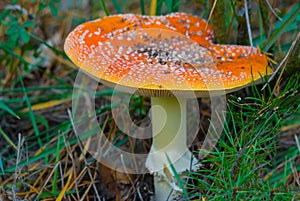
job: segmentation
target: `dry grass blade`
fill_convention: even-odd
[[[216,6],[218,0],[214,0],[213,5],[210,11],[209,16],[207,20],[208,23],[210,22],[212,15]],[[208,25],[208,24],[207,24],[205,28],[206,31]]]
[[[18,166],[19,162],[20,163],[22,155],[23,147],[25,139],[19,132],[18,137],[17,154],[16,166],[14,174],[13,186],[12,188],[13,200],[17,200],[16,192],[17,186],[17,182],[19,179],[18,180],[20,173],[21,175],[21,170]]]
[[[101,199],[99,195],[98,191],[95,184],[94,179],[90,170],[89,165],[85,157],[86,156],[83,156],[84,162],[87,168],[88,174],[90,178],[93,185],[94,190],[97,198],[98,200],[102,200]],[[84,150],[82,146],[81,141],[78,134],[73,120],[71,111],[68,108],[68,112],[69,118],[71,123],[75,134],[78,141],[79,147],[82,153],[84,153]]]
[[[293,177],[294,175],[295,182],[298,186],[299,188],[300,186],[300,177],[298,172],[297,169],[294,164],[290,163],[292,172],[293,172]]]
[[[64,141],[66,148],[67,151],[69,156],[71,159],[71,161],[73,165],[76,166],[76,165],[75,158],[74,160],[73,156],[71,152],[71,148],[70,145],[65,137],[64,136]],[[79,199],[80,197],[78,193],[78,185],[76,181],[75,184],[75,185],[77,197]],[[77,169],[76,167],[75,168],[75,169],[74,173],[76,174],[77,172],[76,168]],[[64,183],[62,184],[63,188],[65,186]],[[72,173],[71,171],[70,175]],[[74,176],[76,177],[76,175]],[[65,171],[66,173],[66,170]],[[63,180],[62,181],[63,183]]]
[[[272,7],[269,1],[270,0],[265,0],[269,8],[276,18],[278,18],[281,22],[282,19],[277,15],[275,11]]]
[[[129,174],[126,166],[124,160],[123,154],[121,154],[121,160],[123,168],[124,171],[127,177],[131,184],[132,188],[136,188],[135,187],[133,180],[132,180],[130,175]],[[141,201],[143,201],[143,199],[140,192],[139,188],[135,189],[134,190],[138,192],[139,197]]]
[[[40,103],[33,105],[32,106],[32,111],[42,110],[44,109],[51,108],[56,106],[70,101],[70,98],[65,98],[67,99],[57,100],[51,100],[46,102]],[[20,111],[24,113],[29,111],[28,107],[23,109]]]
[[[300,188],[300,176],[295,166],[296,165],[293,165],[291,164],[292,167],[291,168],[293,172],[295,180],[295,181]],[[300,145],[299,140],[297,135],[294,135],[296,143],[297,149],[298,147],[299,157],[300,155]]]
[[[267,83],[263,86],[261,90],[264,90],[277,74],[280,70],[280,75],[279,75],[275,86],[278,86],[278,84],[279,84],[285,68],[288,60],[292,54],[295,49],[298,44],[299,46],[300,33],[298,33],[295,40],[293,42],[286,55],[285,56],[274,71],[273,73],[268,80],[268,83]],[[277,87],[274,87],[274,88],[275,89]]]
[[[248,10],[248,4],[247,6],[248,0],[244,0],[245,12],[246,21],[248,33],[249,38],[250,46],[253,47],[252,34],[250,24],[250,22]]]
[[[157,1],[158,0],[151,0],[150,10],[150,14],[151,16],[155,16],[156,15]]]
[[[300,156],[300,145],[299,140],[297,135],[294,135],[296,143],[299,153]]]
[[[70,172],[70,173],[67,181],[65,185],[57,198],[56,201],[60,201],[63,200],[65,194],[69,187],[73,177],[72,170],[73,172],[73,168],[72,166],[69,172]]]
[[[60,162],[58,162],[54,167],[48,176],[48,177],[41,188],[39,192],[40,195],[44,190],[46,186],[52,177],[52,176],[54,173],[54,171],[58,166]],[[39,199],[38,198],[37,196],[35,200]]]
[[[88,195],[89,191],[94,184],[92,181],[88,186],[88,187],[84,193],[81,199],[79,200],[84,200],[84,198]],[[95,180],[97,175],[97,171],[94,172],[93,180]]]

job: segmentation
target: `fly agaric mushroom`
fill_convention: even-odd
[[[198,161],[193,157],[186,144],[186,102],[189,97],[208,97],[210,92],[232,92],[252,84],[261,82],[261,78],[273,72],[268,66],[267,58],[258,49],[251,47],[231,45],[219,45],[213,44],[213,30],[204,20],[185,13],[175,13],[164,16],[144,16],[129,14],[111,16],[85,23],[80,25],[67,36],[64,46],[65,52],[74,63],[93,77],[98,78],[104,84],[110,87],[118,86],[118,90],[129,92],[151,97],[151,106],[159,106],[164,109],[165,114],[154,107],[151,112],[153,138],[150,152],[145,165],[150,171],[155,173],[155,193],[156,200],[166,200],[172,189],[180,191],[173,179],[174,174],[170,167],[170,162],[180,175],[191,167],[195,167]],[[166,174],[166,169],[172,176]]]

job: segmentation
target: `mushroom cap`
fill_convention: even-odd
[[[267,58],[256,48],[245,46],[213,44],[213,31],[210,25],[204,20],[185,13],[174,13],[164,16],[145,16],[129,14],[116,15],[103,18],[81,24],[70,33],[66,39],[64,46],[65,52],[74,63],[93,77],[97,78],[104,84],[122,91],[135,93],[146,96],[182,96],[187,97],[192,93],[198,97],[209,96],[211,92],[231,92],[244,87],[254,82],[259,83],[265,75],[272,73],[272,69],[268,65]]]

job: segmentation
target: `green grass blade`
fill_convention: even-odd
[[[145,7],[144,0],[140,0],[140,4],[141,12],[142,15],[145,15]]]
[[[186,200],[189,200],[189,195],[184,185],[184,183],[181,179],[179,174],[177,172],[168,155],[166,154],[167,159],[173,173],[176,181],[177,181],[179,186],[183,191],[184,197],[185,195]]]
[[[26,88],[27,92],[31,91],[35,92],[33,91],[44,91],[56,89],[59,90],[66,89],[64,90],[69,90],[75,88],[71,85],[58,85],[56,86],[30,86]],[[1,89],[0,93],[18,93],[23,92],[23,89],[21,88],[11,88],[9,89]]]
[[[101,0],[101,4],[103,8],[106,15],[107,16],[111,15],[110,14],[110,13],[106,5],[105,0]]]
[[[121,8],[117,0],[112,0],[113,5],[117,12],[118,13],[123,13]]]
[[[66,59],[68,59],[68,58],[64,52],[59,50],[54,47],[50,45],[45,41],[41,39],[37,36],[33,34],[29,33],[29,35],[40,43],[44,45],[50,49],[56,54],[61,56]]]
[[[0,133],[7,142],[16,150],[17,150],[17,147],[9,137],[2,129],[0,126]]]
[[[0,109],[1,109],[7,112],[17,118],[20,119],[20,117],[11,109],[3,102],[1,100],[0,105]]]
[[[30,65],[30,63],[29,63],[21,56],[17,54],[11,49],[5,45],[4,46],[1,42],[0,44],[0,49],[1,49],[5,52],[9,54],[18,59],[26,66]]]
[[[23,79],[20,79],[22,88],[23,89],[23,93],[25,97],[25,101],[27,106],[29,110],[29,114],[31,121],[35,134],[37,140],[40,147],[41,148],[43,146],[42,143],[40,136],[39,131],[36,120],[35,116],[32,110],[31,105],[26,89],[24,85]]]
[[[154,15],[160,16],[158,15],[162,15],[162,9],[164,0],[155,0],[157,1],[156,6],[156,14]]]
[[[164,1],[165,3],[169,13],[174,12],[178,12],[178,9],[181,2],[181,0],[166,0]]]
[[[300,9],[300,5],[296,5],[296,6],[292,8],[290,12],[284,17],[283,18],[278,25],[279,26],[271,35],[269,39],[262,47],[261,49],[264,51],[268,51],[271,47],[278,39],[284,32],[286,32],[292,22],[296,19],[299,14]]]
[[[58,135],[57,144],[57,146],[55,154],[55,164],[59,163],[60,157],[59,159],[60,153],[59,155],[60,151],[61,137],[61,135]],[[59,167],[58,165],[54,171],[53,178],[53,180],[52,191],[55,192],[57,191],[57,183],[58,173]]]
[[[2,157],[0,155],[0,168],[2,172],[3,175],[5,173],[2,160]]]

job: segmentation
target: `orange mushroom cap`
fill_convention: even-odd
[[[93,76],[100,79],[105,84],[111,86],[118,85],[120,90],[129,91],[134,90],[139,94],[149,96],[169,96],[174,93],[185,96],[192,91],[198,96],[208,96],[210,91],[224,91],[229,92],[237,90],[253,82],[260,82],[262,77],[273,72],[268,65],[267,58],[257,49],[252,47],[232,45],[219,45],[213,44],[213,30],[204,20],[185,13],[174,13],[164,16],[146,16],[127,14],[111,16],[85,23],[80,25],[68,35],[64,47],[66,53],[75,64]]]

